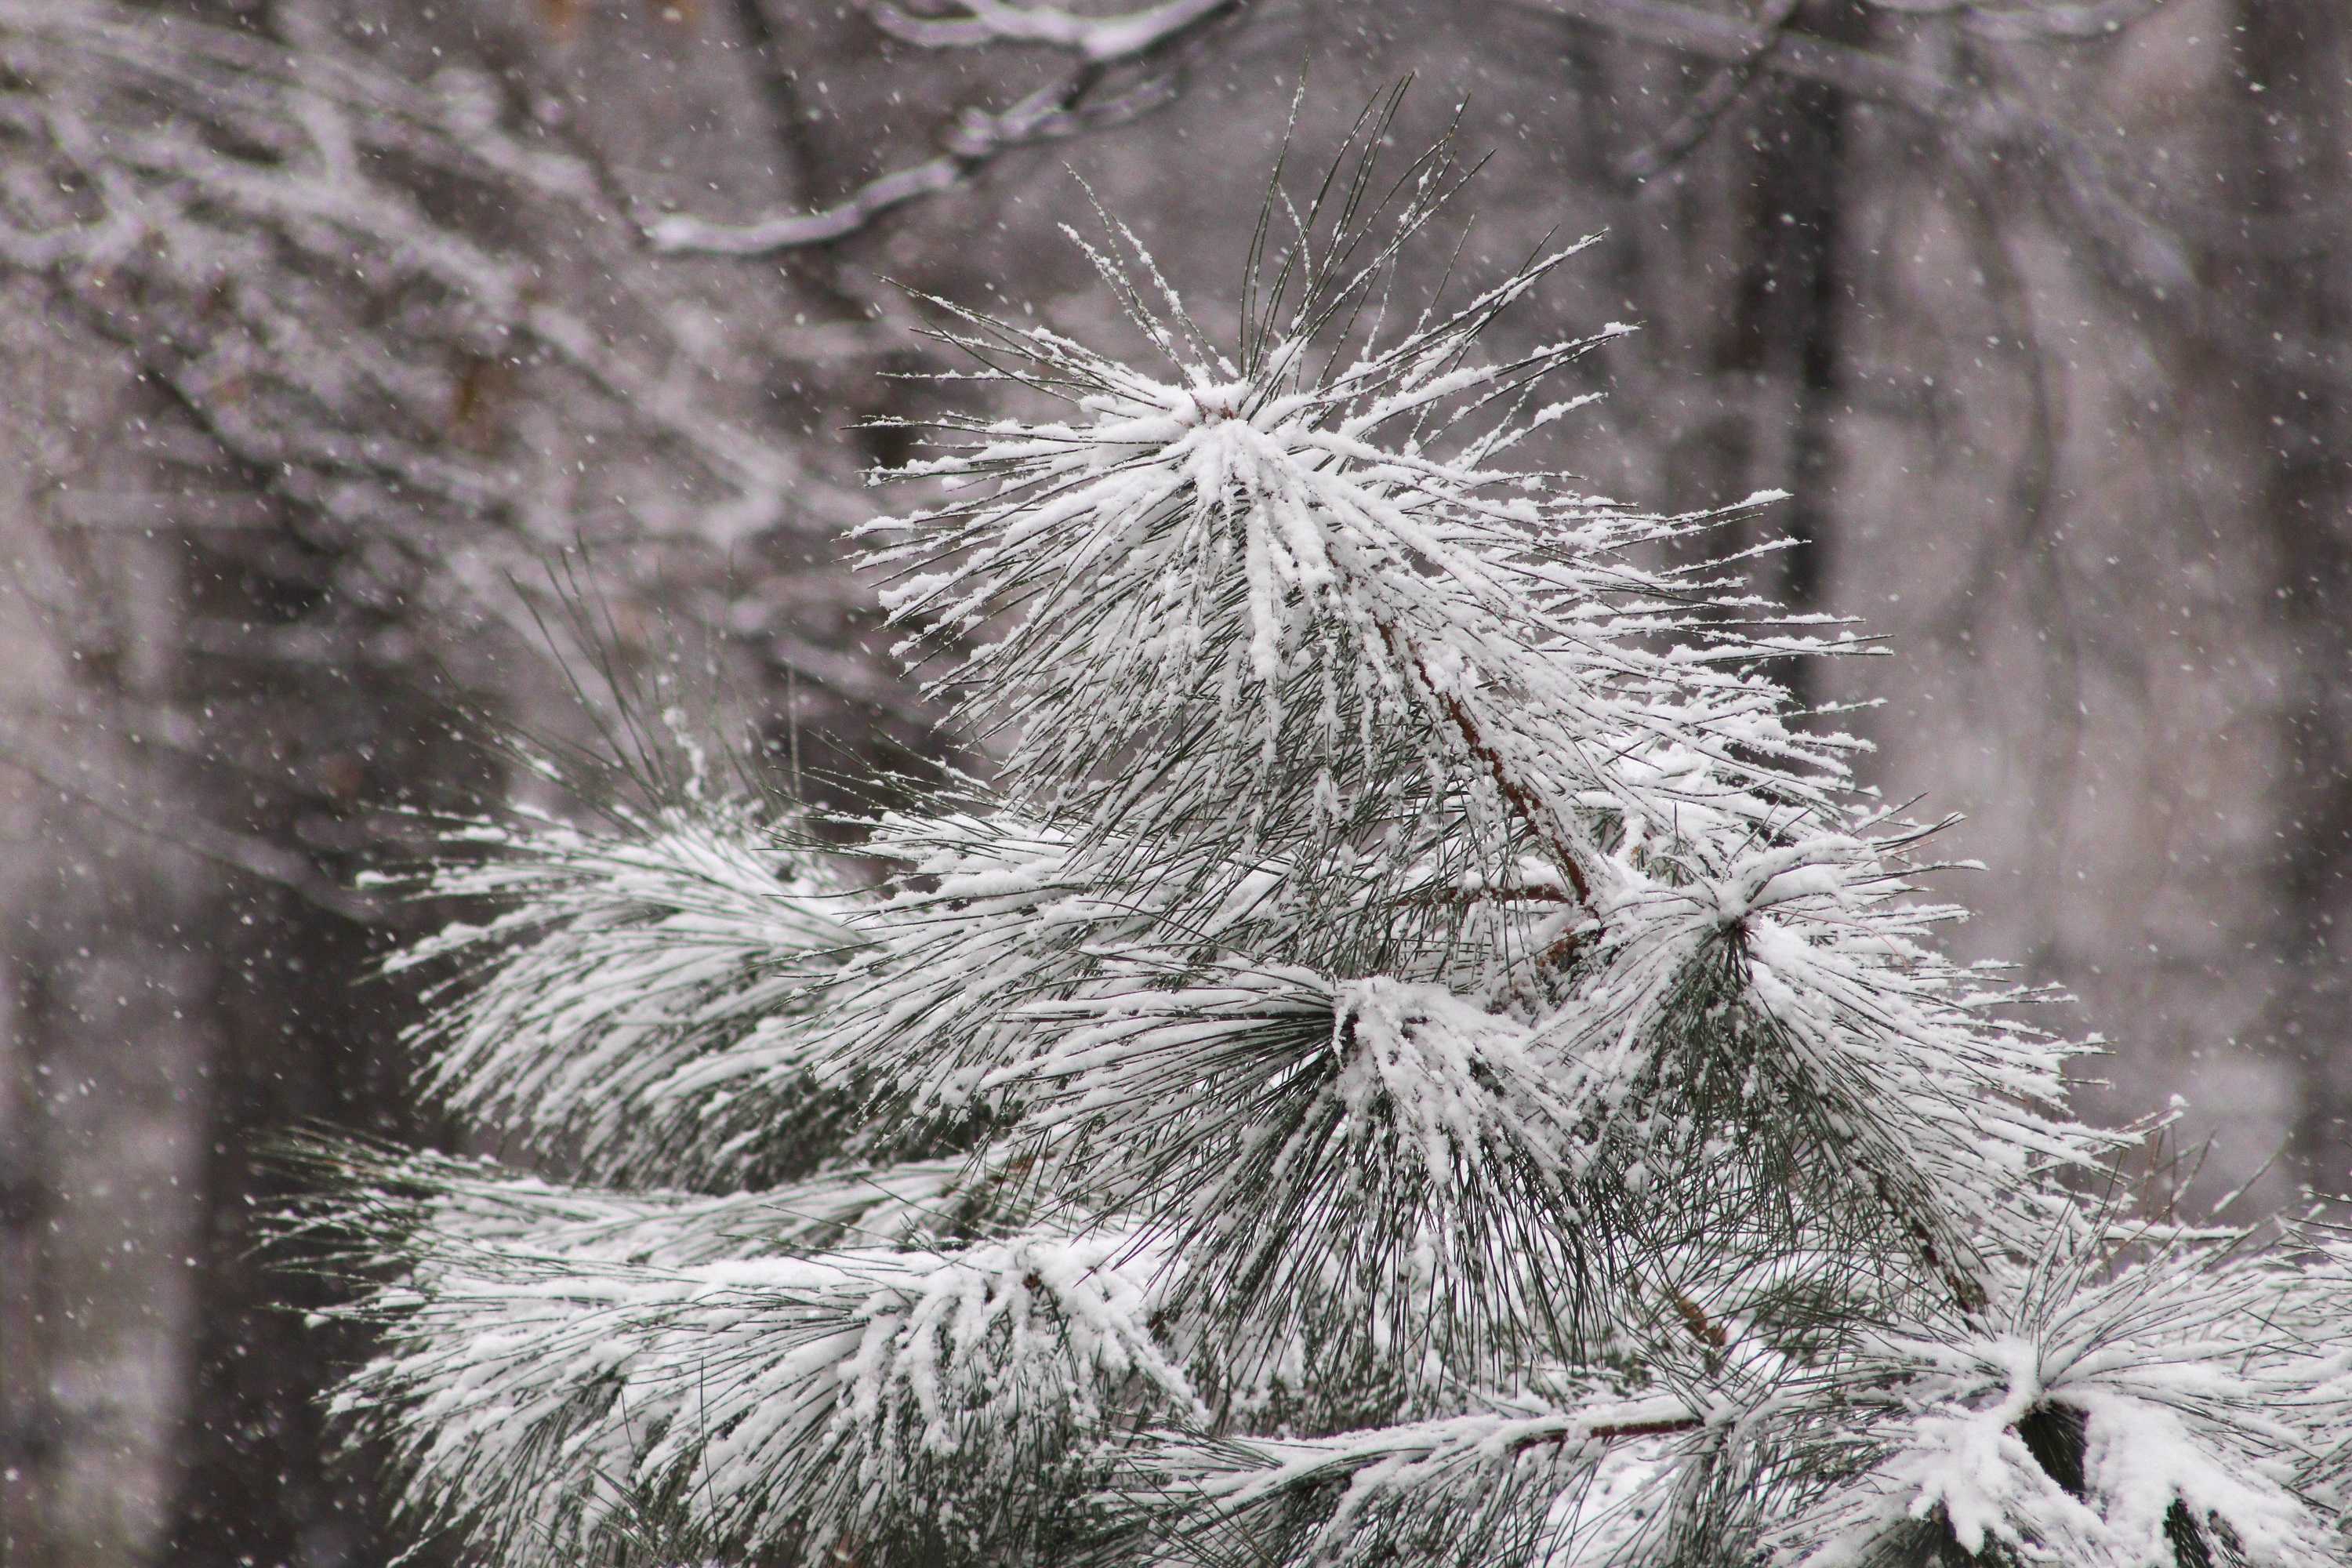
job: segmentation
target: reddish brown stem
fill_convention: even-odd
[[[1704,1424],[1700,1417],[1691,1416],[1653,1422],[1596,1426],[1589,1429],[1587,1436],[1606,1440],[1669,1435],[1699,1429]]]
[[[1654,1421],[1598,1426],[1583,1429],[1569,1428],[1552,1436],[1526,1438],[1514,1446],[1514,1452],[1523,1452],[1546,1443],[1564,1447],[1571,1438],[1609,1441],[1677,1434],[1699,1429],[1705,1423],[1697,1416],[1686,1416]]]
[[[1475,904],[1526,902],[1532,903],[1570,904],[1578,901],[1555,889],[1540,887],[1504,887],[1451,893],[1436,890],[1424,890],[1405,896],[1401,901],[1409,905],[1430,907],[1468,907]]]
[[[1590,912],[1594,907],[1589,882],[1579,861],[1562,837],[1543,802],[1513,774],[1503,755],[1487,741],[1474,714],[1458,696],[1440,688],[1431,675],[1424,658],[1398,628],[1384,621],[1376,621],[1395,657],[1410,667],[1454,726],[1470,753],[1486,764],[1504,799],[1552,853],[1580,904]]]
[[[1676,1312],[1691,1333],[1701,1342],[1718,1349],[1726,1347],[1727,1342],[1727,1333],[1721,1326],[1711,1321],[1706,1313],[1687,1298],[1677,1293],[1672,1298]]]

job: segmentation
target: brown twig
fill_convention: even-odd
[[[1700,1429],[1705,1424],[1698,1416],[1690,1416],[1665,1420],[1597,1426],[1587,1429],[1586,1436],[1609,1440],[1670,1435]]]
[[[1486,765],[1505,800],[1550,851],[1573,889],[1577,901],[1589,912],[1594,912],[1594,902],[1588,879],[1547,805],[1532,790],[1514,775],[1505,757],[1486,740],[1475,716],[1457,695],[1442,689],[1433,679],[1421,653],[1391,622],[1375,620],[1395,658],[1413,669],[1426,691],[1446,714],[1472,755]]]
[[[1529,1437],[1513,1445],[1513,1453],[1524,1452],[1549,1443],[1563,1448],[1572,1440],[1593,1440],[1611,1441],[1672,1435],[1701,1429],[1706,1422],[1696,1415],[1639,1422],[1601,1425],[1589,1427],[1567,1427],[1553,1435]]]
[[[1727,1345],[1727,1336],[1721,1325],[1715,1323],[1700,1307],[1678,1291],[1673,1295],[1673,1303],[1676,1312],[1696,1339],[1717,1349],[1722,1349]]]
[[[1398,901],[1405,906],[1463,908],[1475,905],[1526,902],[1566,905],[1576,901],[1557,889],[1533,886],[1513,886],[1449,892],[1433,889],[1426,889],[1408,894]]]

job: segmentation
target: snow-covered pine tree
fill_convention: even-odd
[[[1166,366],[1131,369],[1045,330],[967,316],[953,335],[996,376],[1064,402],[1056,422],[951,421],[928,462],[948,504],[875,526],[888,605],[1000,766],[820,842],[799,815],[692,784],[593,829],[519,818],[477,826],[428,887],[502,906],[409,956],[458,966],[420,1041],[446,1107],[551,1158],[574,1182],[434,1154],[331,1151],[345,1188],[313,1218],[349,1240],[383,1351],[341,1389],[337,1407],[395,1454],[410,1515],[489,1563],[1456,1564],[2313,1568],[2352,1561],[2352,1252],[2318,1223],[2231,1230],[2126,1201],[2117,1171],[2133,1141],[2064,1119],[2065,1047],[2013,1023],[2014,989],[1937,955],[1928,929],[1955,914],[1911,893],[1921,835],[1847,784],[1843,740],[1769,678],[1783,662],[1854,646],[1748,594],[1716,514],[1654,517],[1510,466],[1515,447],[1585,400],[1542,401],[1542,384],[1600,336],[1490,358],[1481,334],[1575,253],[1548,255],[1462,305],[1391,319],[1401,259],[1466,177],[1442,145],[1388,183],[1373,168],[1395,101],[1372,110],[1320,188],[1261,217],[1237,342],[1212,344],[1123,228],[1095,260]]]

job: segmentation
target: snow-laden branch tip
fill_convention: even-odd
[[[378,1200],[375,1245],[407,1265],[402,1279],[337,1313],[378,1327],[383,1349],[343,1386],[334,1408],[377,1422],[394,1411],[404,1509],[421,1525],[474,1524],[500,1561],[525,1568],[591,1556],[652,1518],[719,1551],[796,1551],[817,1562],[837,1545],[929,1530],[958,1536],[992,1532],[1015,1548],[1050,1523],[997,1507],[1006,1490],[1087,1473],[1088,1436],[1109,1411],[1132,1405],[1180,1421],[1205,1420],[1185,1376],[1155,1334],[1157,1263],[1109,1235],[1081,1241],[1045,1231],[950,1250],[866,1245],[791,1257],[735,1244],[709,1260],[647,1261],[648,1232],[755,1222],[758,1202],[613,1197],[594,1206],[526,1192],[499,1203],[478,1183],[446,1200]],[[780,1191],[768,1200],[788,1216],[827,1194]],[[422,1256],[401,1237],[423,1222],[432,1238]]]
[[[432,897],[508,906],[482,924],[458,923],[396,957],[394,972],[428,965],[450,997],[412,1038],[432,1059],[424,1088],[453,1110],[524,1131],[601,1173],[669,1169],[678,1144],[693,1145],[717,1114],[790,1120],[808,1048],[795,1028],[819,989],[862,942],[840,919],[841,889],[811,857],[786,847],[749,811],[711,805],[593,832],[554,823],[478,824],[451,835],[480,858],[441,865],[418,890]],[[469,983],[488,970],[496,984]]]
[[[2352,1414],[2352,1355],[2341,1331],[2351,1300],[2341,1245],[2323,1243],[2294,1266],[2235,1246],[2158,1241],[2141,1261],[2108,1271],[2092,1248],[2057,1242],[2036,1267],[2007,1279],[1971,1324],[1890,1324],[1864,1332],[1853,1359],[1822,1373],[1848,1413],[1837,1435],[1798,1435],[1798,1446],[1833,1439],[1860,1468],[1777,1526],[1779,1545],[1805,1568],[1842,1568],[1878,1560],[1889,1538],[1934,1521],[1967,1552],[2118,1567],[2227,1558],[2284,1568],[2330,1568],[2343,1561],[2340,1457]]]
[[[773,214],[741,224],[724,224],[680,214],[643,220],[647,240],[657,251],[750,257],[828,244],[861,232],[885,215],[915,201],[955,189],[989,163],[1004,153],[1128,122],[1171,101],[1174,83],[1163,78],[1147,80],[1120,94],[1093,96],[1090,80],[1074,79],[1038,89],[1000,112],[967,108],[940,137],[946,151],[936,158],[877,176],[832,206],[811,212]]]
[[[1138,1560],[1171,1564],[1184,1560],[1187,1543],[1247,1544],[1257,1561],[1288,1568],[1391,1562],[1605,1563],[1641,1540],[1645,1511],[1630,1495],[1669,1486],[1719,1443],[1706,1402],[1675,1394],[1633,1396],[1602,1391],[1558,1405],[1536,1398],[1460,1415],[1300,1439],[1200,1439],[1171,1433],[1128,1456],[1118,1499],[1129,1529],[1152,1542]]]

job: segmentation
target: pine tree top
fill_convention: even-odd
[[[424,1155],[327,1152],[346,1189],[313,1219],[386,1272],[352,1311],[384,1331],[337,1406],[400,1455],[407,1507],[503,1561],[1216,1562],[1869,1565],[1914,1561],[2340,1563],[2352,1413],[2347,1252],[2325,1227],[2193,1228],[2116,1196],[2135,1133],[2083,1128],[2064,1110],[2069,1045],[2021,1024],[2014,984],[1940,955],[1912,880],[1927,837],[1847,782],[1853,742],[1795,705],[1774,669],[1856,644],[1756,595],[1724,526],[1773,498],[1687,516],[1644,514],[1519,460],[1588,398],[1548,399],[1547,381],[1621,328],[1491,358],[1487,330],[1578,253],[1549,249],[1457,308],[1392,309],[1406,261],[1469,179],[1446,143],[1382,176],[1394,98],[1370,110],[1319,188],[1294,204],[1277,174],[1254,243],[1237,342],[1216,347],[1125,228],[1087,254],[1163,364],[1147,373],[1047,331],[940,308],[982,374],[1060,402],[1056,418],[951,417],[907,470],[946,499],[869,530],[904,646],[1000,764],[861,822],[851,851],[808,835],[803,818],[688,790],[594,832],[548,823],[474,829],[498,854],[436,873],[433,889],[507,901],[415,956],[460,966],[418,1041],[446,1104],[531,1141],[579,1184]]]

